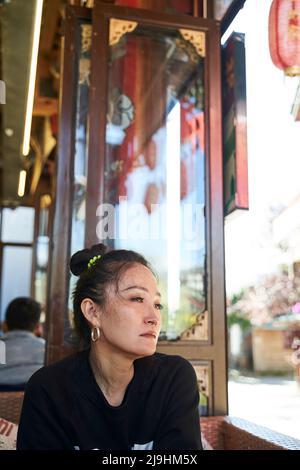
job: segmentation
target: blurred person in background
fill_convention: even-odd
[[[27,382],[34,372],[41,368],[44,364],[45,346],[45,341],[42,337],[42,327],[40,323],[41,309],[41,305],[33,299],[26,297],[19,297],[10,302],[7,308],[5,318],[3,325],[4,336],[0,339],[5,342],[5,364],[0,364],[0,390],[20,390],[24,389]]]

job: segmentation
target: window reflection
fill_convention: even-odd
[[[49,211],[51,203],[51,199],[50,195],[46,194],[40,198],[40,204],[38,216],[39,220],[38,227],[38,231],[36,241],[36,263],[34,285],[34,298],[44,306],[46,305],[47,297],[47,274],[49,259]]]
[[[8,305],[14,298],[22,296],[30,297],[31,272],[32,266],[32,247],[18,246],[4,246],[3,251],[1,293],[1,320],[5,319],[4,318],[5,311]]]
[[[14,209],[7,208],[3,208],[2,217],[3,217],[2,224],[2,232],[1,236],[2,242],[19,243],[33,243],[33,236],[34,218],[35,212],[34,208],[22,206]]]
[[[97,236],[113,247],[138,250],[149,258],[158,272],[165,308],[162,312],[163,320],[161,339],[207,339],[207,325],[205,283],[205,216],[204,89],[204,59],[192,43],[184,39],[180,31],[156,29],[135,24],[130,26],[133,31],[120,37],[117,43],[110,46],[108,105],[106,139],[104,202],[114,206],[114,224],[98,224]]]

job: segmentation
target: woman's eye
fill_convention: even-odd
[[[157,304],[155,304],[155,308],[159,310],[162,310],[163,309],[163,305],[159,303]]]
[[[139,297],[136,297],[131,299],[132,301],[136,301],[142,303],[143,302],[143,298]]]
[[[135,301],[139,303],[143,303],[144,299],[141,297],[135,297],[130,299],[132,300],[130,301]],[[161,310],[163,309],[163,305],[159,303],[158,303],[154,305],[157,310]]]

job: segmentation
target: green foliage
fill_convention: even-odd
[[[239,293],[235,294],[234,293],[231,299],[231,305],[232,305],[236,304],[239,300],[243,299],[243,298],[245,294],[245,290],[243,288]]]
[[[229,328],[235,324],[239,324],[243,332],[251,328],[251,324],[250,320],[246,318],[240,314],[236,312],[234,312],[227,315],[227,324]]]

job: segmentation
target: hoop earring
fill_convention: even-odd
[[[100,338],[101,332],[100,328],[98,326],[96,327],[92,327],[91,332],[91,339],[94,343],[95,342]]]

